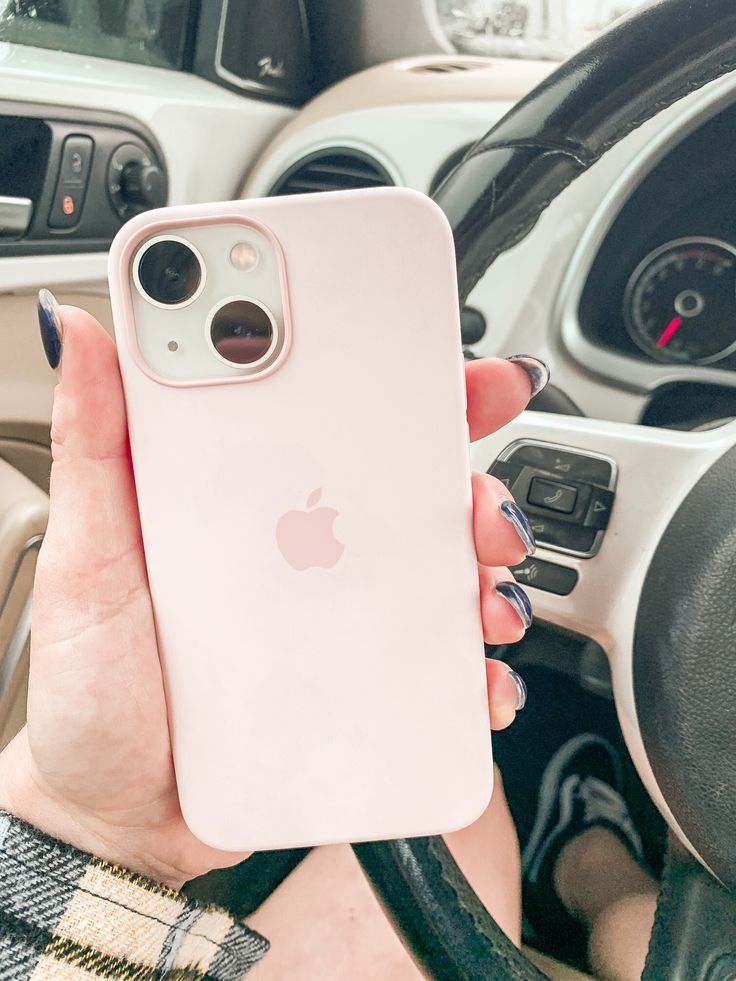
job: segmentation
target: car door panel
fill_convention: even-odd
[[[18,724],[22,724],[23,713],[19,711],[19,697],[25,685],[30,627],[31,592],[38,551],[46,526],[48,515],[48,497],[35,484],[4,460],[0,460],[0,744],[14,734]]]

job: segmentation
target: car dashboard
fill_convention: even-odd
[[[640,377],[665,388],[643,414],[643,422],[689,426],[736,413],[736,210],[734,165],[736,108],[728,106],[690,132],[662,147],[664,154],[621,203],[613,200],[600,217],[609,224],[597,249],[588,249],[575,269],[579,288],[568,307],[568,332],[587,340],[598,351],[603,365],[614,365],[613,375],[624,385]],[[604,359],[609,352],[629,360],[630,366]]]
[[[600,418],[689,429],[736,415],[736,202],[733,197],[734,124],[733,79],[729,77],[667,110],[632,134],[554,201],[528,238],[499,259],[472,293],[466,314],[474,316],[465,349],[470,356],[505,355],[527,351],[546,358],[565,401],[554,404]],[[430,194],[509,104],[481,99],[482,81],[488,92],[505,65],[501,62],[472,63],[457,59],[454,97],[447,98],[447,64],[439,59],[416,59],[377,68],[344,82],[320,98],[293,120],[249,174],[244,193],[254,195],[326,188],[319,161],[334,169],[330,152],[348,154],[364,169],[372,161],[371,182],[407,184]],[[419,91],[420,74],[433,75],[434,98]],[[551,66],[529,67],[527,79],[541,81]],[[380,93],[392,88],[394,97],[381,103]],[[380,95],[364,102],[366,87]]]
[[[499,258],[475,288],[465,311],[467,356],[538,355],[550,364],[554,385],[562,397],[557,409],[613,421],[694,428],[736,415],[736,205],[732,195],[736,79],[730,75],[681,100],[626,137],[552,203],[527,238]],[[51,89],[55,53],[29,50],[5,59],[4,74],[8,98],[21,99],[32,74],[50,103],[74,101],[77,113],[90,106],[130,115],[132,122],[148,127],[159,146],[169,174],[169,203],[396,184],[431,194],[467,151],[510,108],[554,69],[553,63],[440,54],[398,59],[352,75],[324,91],[298,112],[237,97],[203,81],[141,66],[135,71],[141,96],[135,106],[111,84],[123,70],[103,61],[93,80],[79,56],[65,55],[66,82]],[[60,296],[90,305],[108,323],[103,252],[4,259],[1,288],[11,296],[40,281],[49,282]],[[39,407],[39,421],[47,415],[47,402]]]

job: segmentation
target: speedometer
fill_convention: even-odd
[[[625,293],[624,312],[627,329],[634,342],[648,355],[661,361],[706,365],[721,360],[736,350],[736,248],[720,240],[700,237],[675,240],[657,249],[644,259],[632,274]]]

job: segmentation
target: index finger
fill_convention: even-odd
[[[549,371],[546,365],[537,359],[524,356],[518,356],[512,359],[480,359],[466,363],[467,415],[471,441],[479,440],[503,427],[521,413],[532,397],[544,388],[549,378]]]

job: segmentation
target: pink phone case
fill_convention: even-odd
[[[472,823],[488,803],[492,786],[491,748],[475,554],[464,382],[452,235],[443,213],[427,197],[404,189],[382,189],[171,208],[138,216],[125,225],[110,250],[110,283],[143,535],[166,686],[178,788],[184,817],[197,838],[226,850],[267,849],[440,833]],[[188,225],[255,224],[277,239],[283,254],[292,343],[281,364],[263,378],[206,384],[176,383],[153,375],[138,354],[131,296],[131,257],[144,239],[170,231],[185,237]]]

